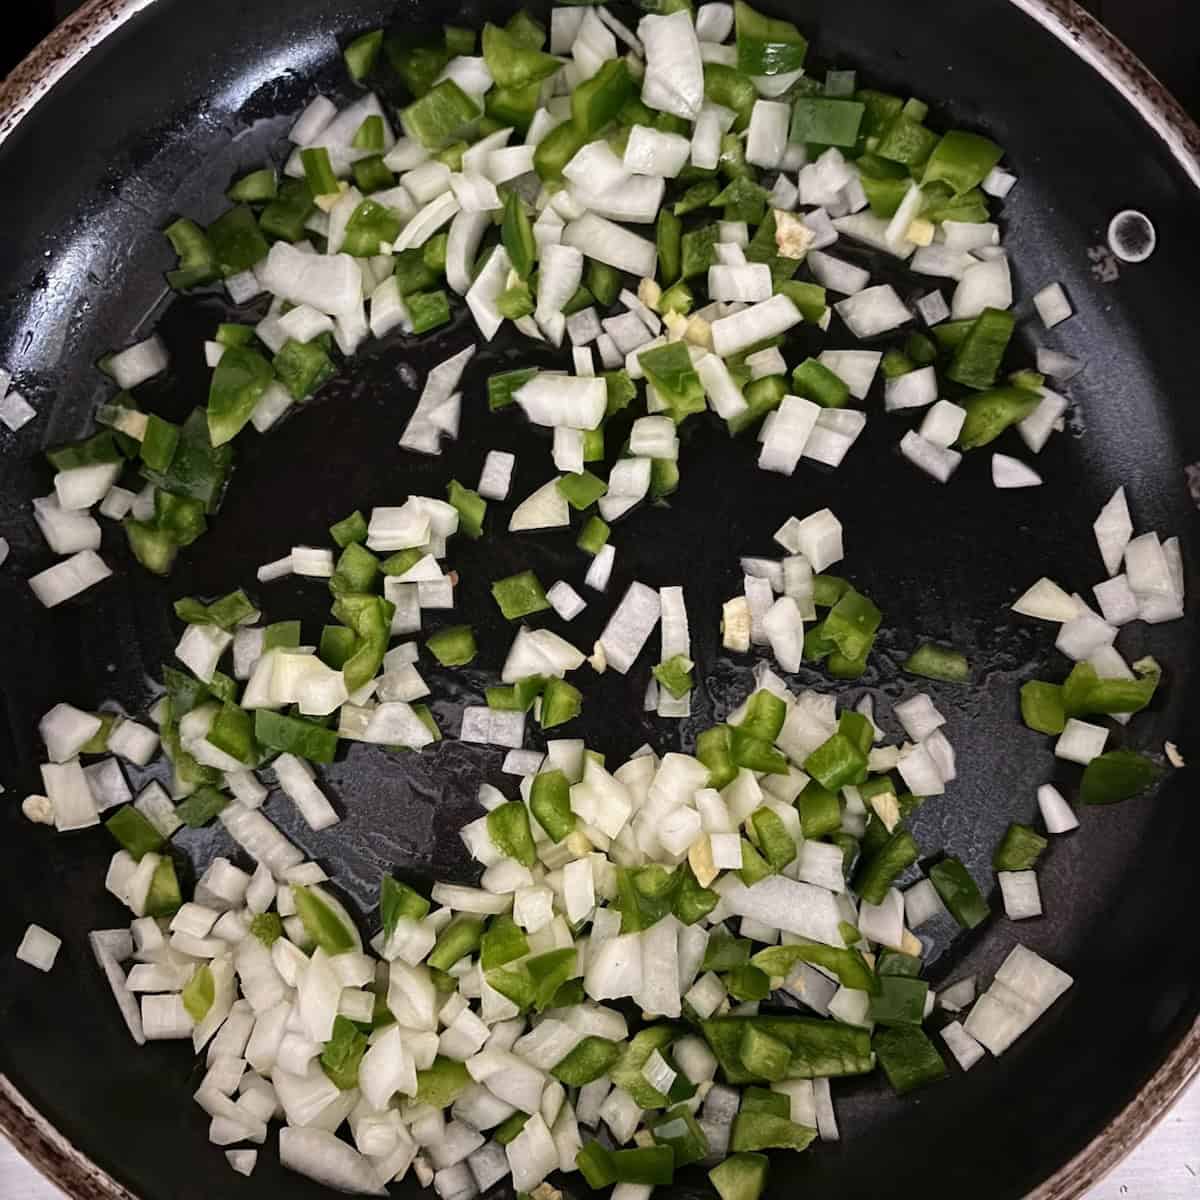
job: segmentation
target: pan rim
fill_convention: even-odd
[[[1200,191],[1200,129],[1169,91],[1129,48],[1072,0],[1008,0],[1086,62],[1127,101],[1163,143],[1194,185]],[[1077,1200],[1102,1179],[1150,1133],[1200,1072],[1200,1016],[1136,1094],[1089,1143],[1028,1195],[1026,1200]],[[86,0],[79,10],[56,28],[0,84],[0,145],[70,71],[96,47],[157,0]],[[88,1157],[28,1101],[5,1074],[0,1071],[0,1132],[45,1176],[76,1200],[134,1200],[138,1198]]]

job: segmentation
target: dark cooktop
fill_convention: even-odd
[[[1150,66],[1152,71],[1167,85],[1190,112],[1200,118],[1200,0],[1082,0],[1083,5],[1105,24]],[[82,0],[25,0],[11,6],[20,12],[9,16],[8,36],[0,40],[0,73],[5,73],[55,25],[78,7]]]

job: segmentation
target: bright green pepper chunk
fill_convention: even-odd
[[[459,532],[474,540],[482,536],[487,507],[487,502],[475,491],[462,485],[456,480],[451,480],[447,490],[447,499],[459,514]]]
[[[1016,871],[1032,869],[1049,842],[1030,827],[1017,823],[1011,823],[993,855],[993,868],[998,871]]]
[[[430,88],[427,92],[401,111],[400,116],[405,132],[431,150],[439,148],[459,137],[466,127],[480,115],[479,105],[449,78]]]
[[[484,971],[488,972],[524,957],[529,953],[529,945],[525,934],[509,914],[500,914],[492,919],[482,937],[481,944],[481,966]]]
[[[513,858],[526,867],[534,866],[537,857],[525,805],[515,800],[498,806],[489,812],[486,819],[487,830],[492,841],[498,850],[507,857]]]
[[[1061,734],[1065,726],[1066,716],[1063,699],[1063,690],[1061,686],[1042,681],[1032,680],[1021,686],[1020,699],[1022,720],[1030,729],[1047,734]]]
[[[227,347],[214,371],[210,387],[208,403],[208,426],[212,447],[218,447],[231,440],[247,423],[259,399],[273,379],[272,365],[256,351],[243,347]]]
[[[878,990],[878,981],[858,949],[842,949],[817,943],[771,946],[753,955],[751,963],[767,974],[773,982],[778,979],[780,987],[793,975],[799,963],[811,963],[833,972],[844,987],[873,993]]]
[[[1148,705],[1153,696],[1161,677],[1161,669],[1153,657],[1134,663],[1134,669],[1140,677],[1136,679],[1101,679],[1092,665],[1086,662],[1077,662],[1061,688],[1062,705],[1066,715],[1074,717],[1093,714],[1131,713],[1140,711]]]
[[[677,699],[687,695],[692,687],[692,660],[681,654],[668,659],[652,668],[652,673],[659,685]]]
[[[543,181],[552,182],[561,178],[563,169],[589,138],[574,122],[565,122],[553,128],[538,144],[534,153],[534,170]]]
[[[564,774],[558,770],[540,772],[534,776],[530,794],[530,810],[552,841],[558,843],[575,829],[576,819],[570,807],[569,785]]]
[[[675,283],[679,278],[681,267],[681,252],[682,224],[678,216],[665,206],[659,213],[656,224],[656,241],[658,252],[659,275],[663,286]]]
[[[589,471],[585,470],[580,473],[566,473],[557,480],[556,487],[559,492],[576,511],[583,511],[607,492],[608,486],[606,482]]]
[[[506,195],[501,230],[502,243],[509,256],[513,268],[523,280],[527,280],[533,268],[537,249],[530,222],[519,193],[513,190]]]
[[[278,194],[265,208],[259,218],[260,229],[268,236],[293,243],[301,240],[305,235],[305,224],[315,208],[313,193],[306,179],[288,179],[281,181]]]
[[[590,1188],[597,1189],[608,1187],[617,1181],[611,1162],[612,1152],[597,1141],[593,1140],[584,1145],[576,1154],[575,1164]]]
[[[405,297],[414,333],[420,334],[450,322],[450,312],[447,294],[442,290],[428,292],[414,292]]]
[[[730,738],[730,747],[733,761],[737,766],[760,772],[785,775],[790,771],[786,757],[770,743],[747,732],[741,727],[731,727]]]
[[[759,13],[741,0],[736,0],[735,10],[738,69],[750,76],[773,75],[798,71],[803,67],[807,49],[807,41],[793,23],[784,20],[769,18]]]
[[[448,971],[463,957],[473,954],[480,946],[484,927],[481,918],[461,913],[445,926],[438,935],[435,946],[426,960],[430,967],[442,971]]]
[[[696,756],[709,770],[708,788],[722,789],[737,776],[738,767],[733,758],[732,743],[732,729],[727,725],[721,724],[709,728],[698,735],[696,742]]]
[[[540,582],[532,571],[525,571],[494,582],[491,587],[492,594],[503,616],[509,620],[518,620],[528,615],[548,609],[550,605]]]
[[[208,1014],[215,999],[215,981],[210,967],[206,962],[197,966],[188,982],[182,989],[182,1003],[188,1014],[196,1024],[200,1024]]]
[[[622,57],[605,62],[591,78],[576,86],[571,97],[572,125],[587,138],[598,132],[617,116],[624,105],[635,95],[636,85]]]
[[[611,531],[609,526],[599,516],[593,515],[587,520],[582,528],[576,544],[581,549],[593,556],[599,552],[607,542]]]
[[[158,919],[170,917],[181,907],[182,901],[181,893],[173,861],[170,857],[164,855],[156,866],[145,904],[145,915]]]
[[[177,267],[167,273],[167,282],[174,290],[185,290],[214,281],[219,275],[219,268],[214,250],[206,234],[195,222],[182,217],[167,227],[164,232],[179,260]]]
[[[1021,387],[997,387],[980,393],[965,400],[962,405],[967,412],[958,440],[958,446],[963,450],[969,450],[989,444],[1008,428],[1031,414],[1041,402],[1041,392]]]
[[[484,27],[482,37],[483,55],[489,71],[498,85],[510,88],[519,88],[544,79],[559,69],[559,60],[539,49],[527,45],[507,31],[488,22]]]
[[[690,414],[704,411],[706,404],[705,394],[685,344],[679,340],[639,353],[638,360],[647,379],[654,387],[659,397],[667,406],[674,420],[679,423]]]
[[[919,166],[927,161],[938,141],[938,136],[918,122],[902,112],[894,118],[883,132],[874,151],[881,158],[900,163],[911,168]]]
[[[361,1061],[367,1049],[367,1038],[350,1020],[340,1015],[335,1018],[332,1039],[325,1043],[319,1061],[324,1074],[343,1092],[357,1087]]]
[[[735,1117],[731,1133],[730,1149],[736,1152],[752,1151],[770,1148],[790,1149],[800,1151],[806,1149],[817,1136],[817,1130],[793,1122],[789,1119],[766,1114],[766,1113],[740,1113]]]
[[[471,1083],[471,1078],[464,1064],[438,1055],[430,1067],[417,1072],[417,1093],[414,1102],[442,1109],[451,1106]]]
[[[717,905],[719,898],[718,894],[710,889],[700,885],[689,864],[685,862],[677,869],[678,883],[672,902],[672,912],[682,924],[691,925],[710,913]]]
[[[957,197],[980,184],[999,162],[1003,152],[997,144],[982,136],[958,130],[951,130],[944,134],[933,150],[926,163],[922,183],[937,181],[947,183]]]
[[[954,918],[966,929],[974,929],[990,916],[990,909],[977,885],[960,860],[950,857],[934,865],[929,872],[929,876],[944,904]]]
[[[292,885],[292,893],[297,912],[310,939],[319,947],[332,956],[353,951],[357,946],[357,940],[342,918],[318,891],[310,887]]]
[[[755,810],[749,818],[750,826],[760,851],[773,871],[778,872],[794,860],[797,854],[796,843],[776,812],[764,806]]]
[[[780,1081],[786,1077],[790,1061],[790,1050],[787,1044],[749,1022],[744,1028],[739,1046],[739,1056],[745,1069],[754,1076],[772,1081]],[[759,1149],[763,1146],[744,1144],[737,1149]],[[735,1120],[735,1130],[738,1120],[743,1120],[743,1114]],[[743,1123],[743,1139],[745,1136],[745,1127]]]
[[[872,904],[881,904],[894,880],[905,870],[917,862],[920,856],[920,849],[912,835],[906,830],[897,828],[877,851],[861,865],[855,879],[855,887],[861,899]]]
[[[769,1169],[769,1161],[765,1155],[756,1153],[741,1153],[732,1155],[708,1172],[708,1178],[722,1200],[759,1200],[766,1186]]]
[[[240,205],[229,210],[209,226],[207,233],[219,270],[225,278],[247,271],[266,258],[269,248],[252,209],[245,205]]]
[[[542,699],[540,725],[543,730],[555,727],[574,719],[582,711],[582,693],[572,685],[561,679],[552,678],[547,680]]]
[[[589,1036],[584,1038],[551,1069],[551,1074],[567,1087],[581,1087],[603,1076],[623,1053],[620,1043],[598,1036]]]
[[[105,821],[105,827],[114,838],[135,860],[140,861],[145,854],[160,851],[165,844],[165,840],[157,829],[133,805],[126,805]]]
[[[343,55],[349,74],[354,82],[359,83],[371,72],[383,43],[383,29],[377,29],[361,35],[352,41],[346,48]]]
[[[467,625],[450,626],[438,631],[426,640],[426,647],[443,667],[466,666],[474,659],[476,652],[476,641],[471,627]]]
[[[787,714],[787,703],[780,697],[765,689],[759,689],[752,694],[747,703],[745,714],[739,728],[749,735],[773,743],[781,731]]]
[[[963,683],[969,681],[970,669],[967,659],[960,652],[928,643],[923,643],[904,662],[903,669],[913,674],[946,682]]]
[[[838,794],[825,788],[815,780],[810,780],[797,799],[803,836],[807,839],[819,838],[838,831],[841,826],[842,815],[840,798]]]
[[[832,371],[811,356],[794,368],[792,375],[794,394],[809,399],[825,408],[844,408],[848,403],[850,394],[848,385]]]
[[[928,991],[928,984],[922,980],[895,975],[886,975],[879,980],[879,992],[871,997],[868,1012],[870,1019],[883,1026],[909,1025],[918,1026],[922,1023]]]
[[[701,1161],[707,1155],[708,1145],[706,1137],[692,1114],[685,1105],[677,1105],[650,1123],[649,1127],[657,1144],[669,1148],[672,1153],[676,1169]]]

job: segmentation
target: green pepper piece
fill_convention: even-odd
[[[556,485],[557,489],[575,510],[582,511],[586,509],[608,491],[607,483],[589,471],[585,470],[580,473],[566,473],[558,479]]]
[[[448,971],[463,957],[473,954],[480,946],[485,923],[479,918],[468,914],[460,914],[445,926],[438,935],[435,946],[426,960],[430,967],[442,971]]]
[[[339,1015],[334,1019],[332,1039],[325,1043],[319,1060],[323,1073],[342,1091],[348,1091],[357,1087],[361,1061],[367,1049],[367,1038],[348,1018]]]
[[[855,100],[820,97],[799,97],[794,102],[789,138],[793,142],[844,147],[856,145],[866,106]]]
[[[732,1155],[708,1172],[708,1178],[722,1200],[759,1200],[765,1189],[769,1170],[769,1160],[765,1155],[756,1153],[741,1153]]]
[[[357,83],[361,83],[374,67],[383,43],[384,32],[380,28],[363,34],[353,40],[342,53],[345,63],[352,80]]]
[[[898,827],[890,836],[885,843],[860,866],[855,881],[855,888],[863,901],[876,905],[882,903],[894,880],[905,870],[917,862],[920,856],[920,849],[910,832]]]
[[[213,820],[228,804],[230,800],[229,796],[210,785],[200,787],[176,806],[176,817],[190,828],[201,828]]]
[[[548,609],[550,605],[540,582],[532,571],[528,570],[494,582],[491,587],[492,594],[503,616],[509,620],[518,620],[528,615]]]
[[[428,149],[434,150],[458,138],[468,125],[480,115],[479,104],[450,79],[443,79],[400,112],[400,119],[406,133],[420,141]]]
[[[990,910],[977,885],[960,860],[950,857],[934,865],[929,872],[929,876],[944,904],[954,918],[966,929],[974,929],[990,916]]]
[[[787,390],[785,379],[781,376],[766,376],[746,384],[742,392],[747,405],[746,409],[726,421],[727,427],[731,434],[739,434],[751,428],[770,412],[779,407]]]
[[[730,1149],[736,1152],[751,1151],[772,1148],[789,1149],[800,1151],[806,1149],[817,1136],[817,1130],[793,1122],[789,1119],[775,1116],[767,1113],[739,1113],[734,1119],[730,1141]]]
[[[467,665],[474,659],[477,647],[471,625],[458,625],[439,630],[426,640],[426,647],[435,657],[442,666],[453,667]]]
[[[427,915],[430,909],[430,902],[411,887],[389,875],[384,875],[381,881],[380,898],[380,911],[385,940],[390,938],[395,931],[398,921],[402,918],[419,921]]]
[[[1037,391],[1019,387],[997,387],[980,393],[965,400],[963,404],[967,414],[958,439],[958,446],[965,451],[989,444],[1008,428],[1031,414],[1041,402],[1041,394]]]
[[[586,141],[616,117],[626,103],[635,96],[636,85],[622,57],[605,62],[591,78],[576,86],[571,96],[572,126],[583,134]]]
[[[531,1114],[518,1111],[512,1114],[499,1125],[495,1127],[491,1134],[491,1139],[501,1146],[506,1146],[517,1137],[529,1119]],[[590,1146],[599,1146],[594,1141]]]
[[[719,724],[701,732],[696,738],[696,756],[709,770],[708,787],[720,790],[736,777],[738,768],[733,759],[732,742],[732,730],[728,725]]]
[[[615,302],[622,286],[622,275],[617,269],[594,259],[588,259],[585,272],[585,284],[599,305],[606,308]]]
[[[922,183],[940,181],[949,185],[955,195],[959,196],[980,184],[998,163],[1003,153],[1000,147],[988,139],[978,135],[958,130],[951,130],[944,134],[933,150],[925,166]]]
[[[674,1029],[667,1025],[652,1025],[638,1031],[624,1048],[621,1056],[612,1067],[609,1073],[614,1085],[624,1088],[643,1109],[665,1108],[668,1103],[668,1097],[650,1085],[641,1072],[652,1054],[657,1051],[666,1056],[667,1049],[675,1035]]]
[[[815,359],[810,357],[794,368],[792,375],[792,383],[795,394],[811,400],[825,408],[842,408],[847,406],[849,399],[849,388],[835,373]]]
[[[508,914],[500,914],[492,919],[482,937],[481,944],[481,967],[486,973],[528,955],[529,947],[526,935]]]
[[[684,280],[707,275],[708,269],[716,263],[715,247],[719,237],[719,228],[715,223],[686,232],[681,239],[681,272]],[[667,343],[671,346],[681,343]]]
[[[438,1056],[430,1067],[417,1072],[417,1093],[414,1099],[417,1104],[425,1104],[438,1109],[449,1107],[471,1084],[471,1078],[464,1063]]]
[[[309,887],[293,885],[291,889],[297,912],[310,939],[328,954],[334,956],[354,950],[357,945],[357,940],[340,916],[319,892]]]
[[[879,990],[870,1000],[868,1011],[869,1018],[882,1026],[894,1026],[899,1025],[920,1026],[923,1020],[929,985],[924,980],[895,975],[886,975],[879,979]]]
[[[825,788],[815,780],[810,780],[796,800],[800,812],[802,833],[805,839],[816,839],[836,832],[841,828],[842,810],[839,794]]]
[[[247,423],[259,399],[273,379],[272,366],[256,351],[243,347],[227,347],[214,371],[210,388],[208,404],[208,425],[212,447],[218,447],[231,440]]]
[[[769,18],[759,13],[741,0],[736,0],[735,9],[738,70],[750,76],[773,75],[798,71],[803,67],[807,49],[807,41],[790,21]]]
[[[903,1095],[916,1088],[944,1077],[947,1073],[944,1061],[933,1043],[917,1025],[898,1025],[879,1029],[873,1040],[874,1049],[889,1082],[897,1094]]]
[[[1115,750],[1104,753],[1088,763],[1084,770],[1080,788],[1080,801],[1087,805],[1117,803],[1133,797],[1153,785],[1162,776],[1162,769],[1148,757],[1129,750]]]
[[[1049,842],[1030,827],[1017,823],[1011,823],[993,855],[993,868],[998,871],[1018,871],[1032,869]]]
[[[656,224],[656,243],[658,251],[659,274],[662,284],[667,285],[675,283],[679,278],[681,269],[682,231],[682,223],[679,217],[665,206],[659,212]]]
[[[760,772],[785,775],[790,771],[786,757],[767,741],[755,737],[740,727],[731,727],[730,738],[730,745],[733,761],[737,766]]]
[[[188,1014],[196,1024],[201,1023],[209,1012],[215,999],[215,981],[209,964],[203,963],[196,967],[187,984],[183,987],[181,997],[183,1005]]]
[[[911,168],[918,167],[927,161],[939,139],[938,135],[927,129],[919,122],[901,112],[890,123],[881,135],[874,152],[881,158],[900,163]]]
[[[593,1140],[584,1145],[576,1154],[575,1164],[590,1188],[597,1189],[607,1187],[616,1182],[616,1176],[611,1161],[613,1153],[597,1141]]]
[[[305,235],[305,226],[315,207],[313,193],[306,179],[288,179],[281,181],[277,197],[266,206],[259,218],[259,226],[263,233],[271,237],[293,243],[302,240]]]
[[[946,372],[947,378],[974,389],[985,390],[993,386],[1004,355],[1015,327],[1015,318],[1010,312],[988,307],[973,321],[956,349],[951,363]]]
[[[550,130],[538,144],[534,153],[534,170],[543,181],[552,182],[561,179],[563,169],[589,138],[574,122],[565,122]]]
[[[165,840],[157,829],[133,805],[125,805],[105,821],[105,827],[114,838],[135,860],[140,861],[146,853],[159,852],[165,844]]]
[[[707,180],[691,186],[675,204],[672,211],[677,216],[682,216],[697,209],[708,206],[721,189],[717,181]]]
[[[1140,711],[1148,705],[1153,696],[1161,677],[1161,669],[1153,657],[1134,663],[1134,669],[1140,677],[1136,679],[1101,679],[1092,665],[1086,662],[1076,663],[1060,690],[1065,715],[1074,717],[1091,714],[1131,713]]]
[[[598,1036],[586,1036],[551,1069],[551,1074],[567,1087],[581,1087],[603,1076],[623,1053],[620,1043]]]
[[[599,552],[607,542],[611,531],[609,526],[598,516],[593,515],[587,520],[582,528],[576,544],[581,549],[593,556]]]
[[[537,249],[530,222],[519,193],[515,189],[506,195],[501,230],[502,243],[509,256],[513,268],[523,280],[527,280],[533,268]]]
[[[750,826],[760,850],[772,870],[778,872],[794,860],[797,854],[796,843],[776,812],[764,806],[755,810],[749,818]]]
[[[576,822],[575,816],[570,807],[569,785],[564,774],[560,770],[542,771],[533,778],[530,795],[530,810],[552,841],[558,843],[574,830]]]
[[[525,805],[516,801],[500,805],[489,812],[486,819],[487,830],[493,843],[507,857],[514,858],[524,866],[531,867],[536,861],[536,852]]]
[[[544,730],[556,727],[569,721],[579,715],[582,709],[582,693],[572,685],[561,679],[551,678],[547,680],[542,699],[542,706],[540,716],[540,726]]]
[[[639,353],[638,360],[645,375],[677,424],[682,422],[688,415],[704,411],[706,406],[705,394],[685,344],[677,340]]]
[[[692,687],[692,660],[681,654],[668,659],[652,668],[653,678],[671,695],[677,699],[687,695]]]
[[[483,56],[489,71],[498,85],[509,88],[519,88],[542,80],[557,71],[560,65],[558,59],[526,44],[505,30],[488,22],[483,28],[482,39]]]
[[[283,936],[282,920],[276,912],[268,912],[255,915],[250,924],[250,933],[266,946],[270,947]]]
[[[1047,734],[1061,734],[1065,726],[1066,717],[1061,686],[1033,679],[1021,686],[1020,699],[1022,720],[1030,729]]]
[[[312,762],[329,763],[335,759],[338,737],[336,731],[304,718],[275,712],[265,709],[257,709],[255,713],[254,736],[260,744],[271,749],[291,753]]]
[[[702,964],[702,971],[724,972],[749,962],[751,945],[748,939],[732,936],[724,926],[717,926],[710,937]]]
[[[145,904],[145,915],[157,919],[167,918],[173,915],[182,905],[181,893],[173,861],[169,856],[164,855],[156,866]]]
[[[837,792],[843,785],[856,783],[865,776],[867,755],[855,741],[840,730],[809,754],[803,765],[804,770],[826,789]]]
[[[240,205],[229,210],[210,225],[206,233],[220,271],[225,278],[247,271],[266,258],[270,248],[260,230],[258,222],[252,209],[245,205]]]
[[[163,231],[179,259],[177,267],[167,273],[167,282],[174,290],[185,290],[215,281],[220,273],[214,250],[206,234],[195,222],[181,217]]]
[[[878,981],[860,952],[855,949],[842,949],[817,943],[771,946],[753,955],[751,963],[767,974],[773,983],[778,979],[780,987],[793,975],[799,963],[812,963],[835,974],[844,987],[874,993],[878,991]]]
[[[964,683],[969,680],[970,668],[967,659],[960,652],[928,643],[923,643],[904,661],[903,669],[913,674],[932,679],[955,683]]]

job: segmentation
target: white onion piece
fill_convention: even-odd
[[[920,436],[934,445],[949,449],[958,438],[966,416],[966,410],[950,401],[938,400],[930,408],[923,420],[919,430]]]
[[[387,1195],[386,1189],[378,1178],[370,1160],[333,1134],[320,1129],[286,1126],[280,1131],[279,1142],[280,1163],[286,1168],[344,1193],[364,1195]]]
[[[691,151],[691,142],[682,135],[662,132],[643,125],[635,125],[630,131],[623,159],[624,170],[628,173],[669,178],[676,177],[688,161]],[[593,180],[581,180],[584,184],[594,191],[599,185]]]
[[[951,300],[951,313],[954,320],[975,318],[986,308],[1007,309],[1012,306],[1013,296],[1010,270],[1007,258],[998,258],[990,261],[978,263],[965,269]]]
[[[1030,450],[1039,453],[1059,424],[1068,407],[1068,401],[1063,397],[1043,387],[1041,391],[1042,400],[1036,409],[1017,424],[1018,432]]]
[[[514,392],[513,397],[531,422],[538,425],[554,427],[560,426],[577,430],[595,430],[606,413],[606,381],[597,377],[574,377],[541,372],[533,377]]]
[[[569,524],[569,508],[567,500],[557,488],[557,479],[553,479],[534,492],[515,508],[510,518],[508,527],[510,531],[561,527]]]
[[[511,265],[508,255],[502,246],[497,246],[464,297],[478,327],[486,340],[491,341],[504,319],[497,308],[497,301],[505,289]]]
[[[882,358],[881,352],[862,350],[825,350],[817,357],[820,363],[839,377],[848,387],[852,396],[865,400]]]
[[[909,431],[900,442],[901,453],[911,462],[939,482],[945,483],[961,462],[962,456],[959,452],[939,446],[927,441],[915,431]]]
[[[826,288],[847,295],[854,295],[866,288],[870,281],[870,273],[863,268],[817,250],[810,250],[807,256],[807,261],[817,282]]]
[[[1045,327],[1049,330],[1073,316],[1073,310],[1061,283],[1052,283],[1035,293],[1032,299],[1034,306]]]
[[[734,314],[720,318],[711,324],[711,333],[714,353],[723,358],[737,353],[755,343],[775,336],[802,322],[803,318],[793,302],[785,295],[779,294]]]
[[[1037,797],[1040,811],[1048,833],[1053,834],[1064,833],[1079,827],[1079,820],[1072,808],[1059,791],[1052,784],[1045,784],[1038,787]]]
[[[891,286],[886,284],[868,288],[835,305],[836,310],[852,334],[859,339],[872,337],[903,325],[912,319],[912,315]]]
[[[1094,758],[1102,753],[1108,736],[1108,731],[1102,727],[1073,718],[1069,718],[1055,745],[1055,756],[1085,766]]]
[[[642,90],[642,100],[648,106],[691,121],[697,118],[704,100],[703,66],[699,44],[690,12],[678,11],[667,15],[648,15],[639,22],[637,32],[645,50],[646,66]]]
[[[789,104],[761,99],[753,105],[747,136],[746,149],[746,161],[756,166],[771,169],[780,168],[788,143],[788,136],[791,117],[791,108]]]
[[[563,243],[575,247],[588,257],[639,277],[650,277],[654,275],[657,253],[655,243],[592,213],[588,213],[578,219],[570,221],[563,230]]]
[[[934,366],[924,366],[885,381],[885,411],[890,412],[913,408],[927,407],[937,401],[938,382]]]
[[[992,455],[991,468],[993,485],[999,489],[1011,489],[1041,486],[1043,482],[1042,477],[1034,470],[1019,460],[1006,455],[996,453]]]
[[[1043,576],[1012,604],[1013,611],[1038,619],[1062,623],[1072,620],[1079,614],[1080,608],[1078,602],[1053,581]]]

